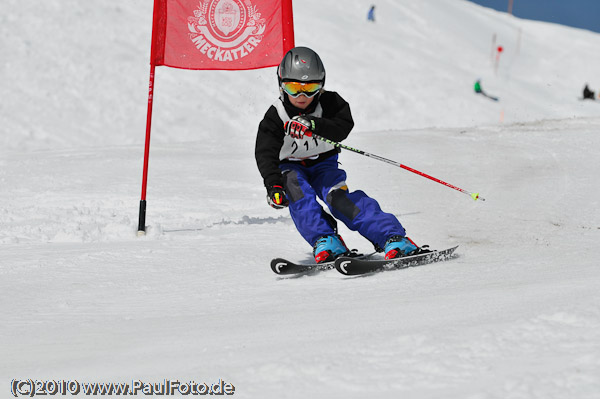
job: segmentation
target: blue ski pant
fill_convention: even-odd
[[[298,163],[285,163],[280,165],[284,178],[284,185],[289,201],[289,211],[298,231],[312,247],[320,237],[335,234],[337,230],[335,219],[342,221],[350,230],[357,231],[377,248],[383,249],[388,238],[393,235],[405,236],[405,229],[394,215],[382,211],[376,200],[359,190],[350,192],[345,184],[346,172],[338,167],[338,156],[336,155],[311,166],[304,166]],[[325,203],[332,214],[330,216],[317,201],[317,197]]]

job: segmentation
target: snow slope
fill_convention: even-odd
[[[350,101],[357,126],[346,144],[401,162],[482,196],[485,203],[395,167],[348,152],[340,156],[351,189],[363,189],[398,216],[416,242],[439,248],[459,244],[458,258],[448,263],[348,279],[334,272],[281,280],[267,266],[274,255],[309,261],[311,248],[300,240],[287,211],[274,211],[265,204],[264,189],[252,155],[257,124],[277,95],[274,69],[238,72],[203,72],[158,68],[148,195],[148,236],[135,237],[143,155],[152,2],[106,0],[101,3],[50,0],[40,3],[6,0],[0,5],[0,44],[4,54],[0,103],[0,306],[0,396],[9,398],[11,379],[45,379],[110,382],[181,380],[212,383],[222,379],[234,385],[236,398],[598,398],[600,390],[600,276],[596,252],[600,236],[598,103],[577,100],[586,81],[597,91],[600,36],[587,31],[514,18],[461,0],[378,2],[376,25],[365,22],[370,1],[352,0],[341,2],[295,1],[296,44],[311,46],[321,54],[328,72],[327,85]],[[349,247],[371,250],[364,239],[342,227],[341,232]],[[501,98],[497,103],[473,94],[472,84],[480,77],[485,90]],[[492,34],[505,49],[496,73],[491,55]]]

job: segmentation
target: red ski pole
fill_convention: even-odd
[[[336,147],[351,151],[368,157],[394,165],[431,180],[468,195],[475,200],[485,201],[484,197],[480,197],[479,193],[473,193],[448,183],[429,175],[395,161],[373,154],[368,153],[328,139],[313,133],[309,132],[307,135],[316,139],[323,141]]]

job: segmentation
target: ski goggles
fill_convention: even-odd
[[[293,98],[296,98],[303,93],[306,97],[310,98],[316,95],[320,91],[323,86],[320,82],[305,83],[299,82],[282,82],[281,85],[282,89]]]

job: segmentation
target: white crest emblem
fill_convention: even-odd
[[[226,37],[232,32],[237,29],[240,22],[243,22],[241,16],[243,10],[239,8],[238,4],[231,0],[220,0],[215,7],[212,21],[213,21],[217,29],[221,31]]]
[[[261,43],[266,26],[265,19],[261,18],[261,14],[250,0],[200,0],[198,7],[194,11],[194,16],[188,17],[189,36],[197,49],[211,60],[227,62],[241,59],[249,54]]]

